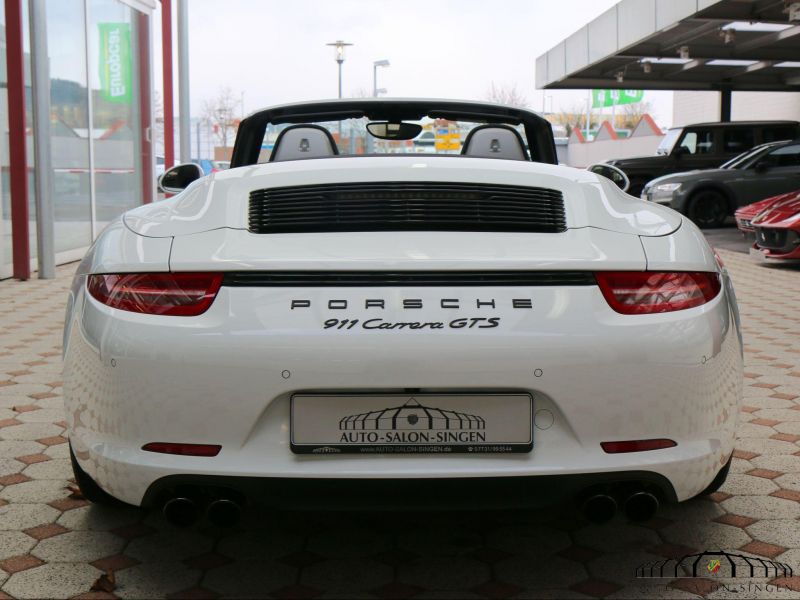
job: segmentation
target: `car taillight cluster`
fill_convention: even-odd
[[[721,289],[721,282],[719,274],[715,272],[670,272],[652,271],[636,272],[625,271],[621,272],[596,272],[597,282],[606,300],[612,309],[621,314],[645,314],[669,312],[697,307],[715,298]]]
[[[175,316],[196,316],[205,312],[211,305],[218,292],[222,282],[223,273],[130,273],[126,274],[112,274],[90,275],[88,281],[88,291],[96,299],[106,305],[118,309],[147,314]]]
[[[139,273],[90,275],[88,281],[88,290],[95,299],[113,308],[147,314],[174,316],[196,316],[205,312],[212,304],[220,288],[223,277],[223,273]],[[719,274],[714,272],[608,271],[594,274],[601,291],[612,310],[627,315],[670,312],[699,306],[715,298],[722,288]]]

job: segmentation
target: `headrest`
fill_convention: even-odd
[[[461,154],[467,156],[519,160],[528,160],[523,141],[519,133],[512,127],[505,125],[486,124],[473,128],[467,135]]]
[[[338,149],[332,136],[328,130],[321,126],[312,124],[301,124],[288,127],[281,131],[276,141],[269,160],[271,162],[301,159],[331,157],[339,154]]]

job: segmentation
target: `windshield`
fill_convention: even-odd
[[[735,157],[722,165],[720,168],[725,169],[744,169],[751,168],[758,159],[769,151],[775,145],[769,144],[756,147]]]
[[[364,118],[353,118],[340,121],[317,122],[313,124],[326,128],[332,135],[340,156],[404,154],[460,155],[465,139],[470,130],[484,123],[465,121],[456,121],[444,119],[423,119],[415,122],[422,126],[421,132],[414,139],[404,140],[385,140],[374,137],[367,130],[366,126],[371,120]],[[262,163],[269,162],[270,156],[280,133],[287,125],[275,125],[269,124],[265,133],[258,162]],[[521,139],[525,139],[524,127],[520,125],[512,126],[520,133]]]
[[[671,153],[672,149],[683,130],[682,128],[674,128],[668,130],[658,147],[657,154],[662,155],[667,155]]]

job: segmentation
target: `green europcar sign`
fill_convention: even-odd
[[[132,99],[132,78],[131,29],[129,23],[99,23],[99,68],[101,96],[105,101],[116,103],[130,103]]]
[[[592,108],[598,108],[611,107],[617,105],[635,104],[642,101],[644,92],[641,90],[592,90]]]

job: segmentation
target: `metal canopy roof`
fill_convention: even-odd
[[[795,0],[623,0],[537,59],[536,66],[536,88],[561,89],[615,88],[636,89],[761,91],[800,91],[800,21],[790,22],[788,8]]]

